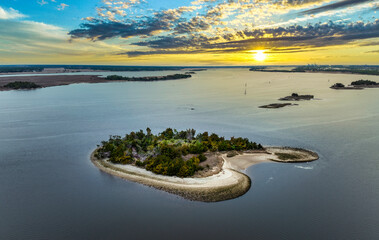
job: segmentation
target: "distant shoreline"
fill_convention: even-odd
[[[72,84],[85,83],[97,83],[120,82],[133,81],[150,82],[155,77],[145,77],[135,78],[134,80],[116,79],[110,79],[99,76],[101,75],[53,75],[49,76],[36,74],[35,76],[14,76],[0,77],[0,91],[9,91],[14,89],[2,87],[6,85],[6,84],[19,81],[20,82],[27,82],[34,83],[38,85],[42,88],[68,85]],[[166,79],[165,77],[169,76],[173,77],[170,75],[165,76],[159,76],[155,81],[163,81],[185,79],[181,78],[175,79],[177,78]]]
[[[31,82],[39,85],[43,88],[48,87],[60,86],[79,83],[97,83],[110,82],[109,80],[100,77],[96,75],[62,75],[44,76],[40,76],[26,76],[4,77],[0,77],[0,91],[8,91],[13,89],[4,88],[3,86],[9,83],[18,81],[25,82]]]
[[[361,73],[353,72],[335,71],[300,71],[282,70],[251,70],[249,71],[255,72],[259,72],[276,73],[318,73],[335,74],[345,74],[360,75],[377,76],[379,75],[379,74],[375,73],[369,74],[371,73]]]
[[[313,161],[319,158],[317,154],[307,150],[295,148],[269,147],[263,151],[241,153],[233,157],[227,157],[227,153],[222,153],[223,164],[221,170],[216,172],[212,176],[196,178],[186,178],[172,177],[155,174],[144,169],[129,165],[125,165],[113,164],[105,160],[95,158],[97,149],[93,151],[90,157],[92,163],[102,171],[118,177],[145,185],[177,195],[189,200],[205,202],[217,202],[236,198],[245,194],[251,188],[251,179],[246,175],[240,172],[253,165],[265,162],[281,162],[296,163]],[[289,160],[281,160],[275,153],[284,154],[295,154],[301,158]]]

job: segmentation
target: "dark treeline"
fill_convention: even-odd
[[[356,74],[375,75],[379,75],[379,66],[356,65],[345,66],[343,65],[317,65],[309,64],[311,65],[298,66],[291,70],[271,69],[267,69],[267,67],[265,66],[255,66],[250,68],[250,71],[275,72],[333,72],[352,73]]]
[[[263,66],[254,66],[256,67],[252,67],[248,70],[252,71],[269,72],[286,72],[284,73],[291,72],[305,72],[305,70],[298,70],[294,69],[290,70],[280,69],[267,69],[267,67]]]
[[[99,159],[109,158],[109,162],[120,164],[132,164],[141,167],[158,174],[173,176],[186,177],[194,175],[194,173],[202,168],[199,164],[207,159],[203,153],[210,152],[238,150],[236,151],[263,149],[262,145],[250,141],[246,138],[235,138],[233,137],[228,140],[213,133],[211,135],[207,132],[196,134],[195,129],[190,129],[183,131],[179,131],[168,128],[155,136],[148,127],[145,132],[141,130],[137,132],[132,132],[124,137],[116,136],[110,136],[109,141],[103,141],[95,156]],[[190,154],[186,161],[183,157],[189,155]]]
[[[111,75],[106,77],[107,80],[115,80],[134,81],[155,81],[170,80],[183,79],[193,77],[189,74],[174,74],[172,75],[160,76],[142,77],[125,77],[117,75]]]
[[[149,66],[80,66],[74,65],[72,66],[64,66],[64,68],[69,69],[86,69],[93,70],[112,71],[161,71],[176,70],[180,70],[183,68],[179,67],[169,67]]]
[[[19,66],[0,66],[0,73],[15,72],[40,72],[44,69],[43,67],[39,67]]]
[[[319,72],[319,71],[326,72],[334,72],[351,73],[358,74],[375,75],[379,75],[379,67],[377,66],[366,66],[354,65],[350,66],[338,65],[331,65],[333,66],[325,65],[309,65],[305,66],[299,66],[294,69],[294,71],[304,71]]]
[[[346,87],[345,85],[341,83],[337,83],[331,86],[332,89],[362,89],[367,88],[378,87],[379,85],[379,83],[375,82],[376,81],[366,80],[356,80],[358,81],[354,81],[350,84],[351,85]]]
[[[351,84],[351,85],[356,86],[365,85],[369,86],[370,85],[378,85],[379,83],[375,82],[376,81],[366,80],[356,80],[358,81],[353,81]]]
[[[25,82],[17,81],[15,82],[9,83],[5,85],[4,84],[4,88],[19,89],[32,89],[41,88],[41,86],[36,84],[37,83],[29,82]]]

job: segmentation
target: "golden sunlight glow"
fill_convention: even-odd
[[[260,61],[264,61],[266,58],[266,54],[264,52],[266,51],[262,50],[258,50],[254,52],[256,53],[255,54],[254,56],[255,60]]]

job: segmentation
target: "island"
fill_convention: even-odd
[[[348,86],[343,85],[345,84],[340,83],[336,83],[334,84],[330,87],[331,89],[340,90],[362,90],[364,89],[360,87]]]
[[[331,89],[340,90],[361,90],[367,88],[379,88],[379,83],[369,80],[356,80],[358,81],[354,81],[348,86],[343,85],[345,84],[340,83],[336,83],[330,87]]]
[[[378,83],[374,81],[369,80],[365,80],[361,79],[361,80],[354,81],[350,84],[355,87],[366,88],[379,88],[379,83]]]
[[[272,104],[271,104],[259,106],[259,108],[264,108],[273,109],[282,108],[288,106],[296,106],[299,104],[285,103],[274,103]]]
[[[105,78],[108,80],[113,80],[132,81],[154,81],[173,80],[190,78],[193,77],[189,74],[174,74],[172,75],[160,76],[156,76],[138,77],[125,77],[117,75],[110,75]]]
[[[309,100],[314,99],[314,96],[312,95],[300,95],[296,93],[292,93],[291,96],[287,96],[279,99],[281,101],[292,101]]]
[[[244,194],[250,189],[252,179],[240,172],[252,165],[265,162],[307,162],[317,160],[319,156],[315,153],[307,150],[295,148],[271,147],[264,147],[260,144],[241,137],[226,139],[213,133],[204,132],[197,134],[194,129],[179,131],[169,128],[155,136],[148,127],[145,132],[141,130],[127,134],[123,138],[119,136],[110,136],[109,141],[103,141],[92,153],[90,158],[94,165],[104,172],[174,194],[190,200],[208,202],[216,202],[236,198]]]

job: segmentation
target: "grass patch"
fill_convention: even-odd
[[[277,155],[279,159],[282,160],[290,160],[299,159],[300,157],[299,155],[287,153],[275,153],[276,157]]]

